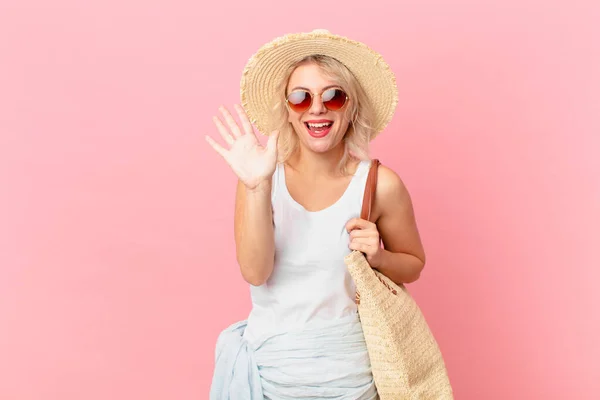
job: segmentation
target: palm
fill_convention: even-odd
[[[225,159],[238,177],[247,187],[252,188],[257,186],[261,181],[270,177],[274,173],[276,162],[276,153],[261,145],[253,134],[246,134],[238,138],[231,147],[228,154],[226,154]]]
[[[239,128],[228,111],[222,109],[222,113],[229,128],[228,130],[223,123],[215,117],[215,123],[221,135],[225,141],[229,145],[229,149],[225,149],[218,144],[211,138],[207,135],[207,140],[211,145],[225,160],[230,166],[239,179],[249,188],[255,188],[263,181],[269,179],[272,175],[275,169],[277,158],[277,149],[276,145],[277,133],[275,133],[270,137],[266,146],[262,146],[259,142],[246,115],[241,108],[236,107],[242,123],[243,133]]]

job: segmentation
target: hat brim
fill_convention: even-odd
[[[285,74],[290,66],[311,55],[327,55],[339,61],[353,74],[367,95],[375,113],[372,138],[381,132],[391,121],[398,102],[398,93],[394,74],[381,55],[362,43],[323,31],[314,31],[309,33],[290,34],[277,38],[261,47],[249,60],[243,72],[240,86],[241,104],[251,121],[261,133],[268,134],[277,128],[272,107],[277,88],[282,80],[287,78]]]

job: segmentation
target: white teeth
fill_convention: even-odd
[[[328,123],[307,123],[309,127],[314,128],[320,128],[332,125],[332,123],[330,122]]]

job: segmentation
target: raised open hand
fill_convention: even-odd
[[[228,110],[221,106],[220,110],[227,126],[217,117],[212,118],[223,139],[227,144],[229,149],[222,147],[211,137],[207,135],[206,140],[226,161],[241,181],[250,189],[254,189],[263,181],[270,179],[275,170],[277,159],[277,141],[279,132],[274,130],[271,134],[265,147],[260,144],[255,134],[251,124],[245,112],[239,105],[234,105],[242,125],[242,131]]]

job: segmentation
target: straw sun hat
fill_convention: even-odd
[[[278,86],[285,77],[286,70],[292,65],[311,55],[325,55],[334,58],[347,67],[365,91],[375,111],[374,129],[373,138],[385,128],[392,118],[398,101],[398,94],[395,78],[388,64],[383,60],[382,56],[364,44],[341,36],[331,34],[327,30],[319,29],[308,33],[295,33],[279,37],[262,46],[248,61],[242,75],[241,84],[241,104],[250,119],[261,133],[268,134],[276,129],[272,108]]]

